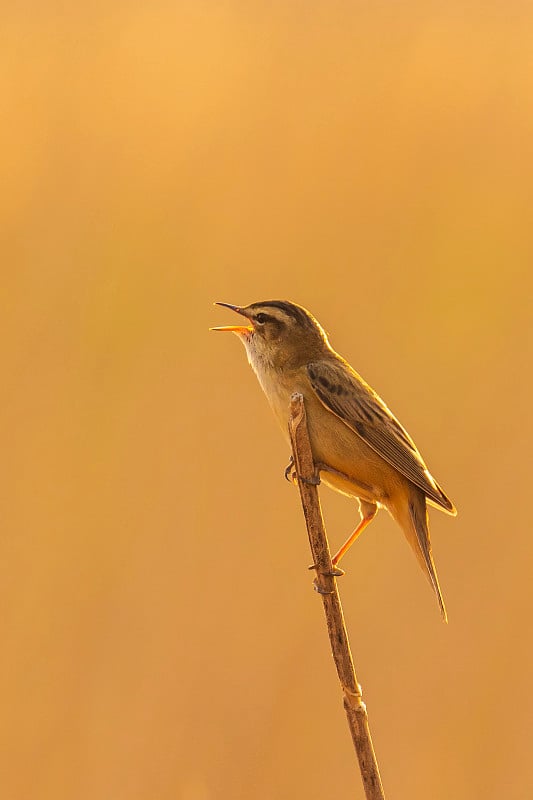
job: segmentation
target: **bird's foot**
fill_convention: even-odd
[[[344,571],[332,565],[332,569],[327,571],[321,571],[319,574],[324,577],[336,578],[344,575]],[[318,578],[314,578],[313,585],[316,592],[322,595],[334,594],[335,589],[327,590],[319,583]],[[317,566],[313,564],[308,567],[309,570],[317,570]]]
[[[289,463],[285,469],[284,476],[287,481],[297,485],[298,483],[298,475],[294,465],[294,457],[291,455]],[[318,486],[321,482],[318,469],[313,477],[308,478],[303,476],[299,476],[301,481],[306,484]]]
[[[345,571],[339,568],[332,564],[332,569],[329,571],[324,571],[320,573],[327,577],[339,577],[345,574]],[[308,566],[308,570],[316,570],[318,569],[316,564],[312,564]]]

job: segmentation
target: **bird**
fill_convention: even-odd
[[[358,537],[374,518],[379,508],[385,508],[403,531],[437,598],[443,620],[447,623],[447,613],[431,549],[427,504],[431,505],[453,516],[457,513],[454,505],[430,473],[413,440],[382,399],[330,344],[326,332],[314,316],[303,306],[284,300],[268,300],[241,306],[219,302],[215,304],[230,309],[245,318],[247,324],[216,327],[211,330],[234,332],[244,345],[251,366],[285,435],[290,442],[288,427],[290,397],[295,392],[302,393],[305,404],[311,449],[320,482],[341,493],[359,501],[360,523],[331,560],[335,568]]]

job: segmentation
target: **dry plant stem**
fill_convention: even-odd
[[[322,597],[332,652],[344,697],[344,704],[349,726],[359,763],[362,779],[367,800],[384,800],[384,793],[371,737],[366,706],[362,699],[362,692],[356,677],[335,577],[332,573],[332,563],[316,485],[311,482],[315,479],[315,467],[310,444],[303,396],[296,392],[291,398],[289,429],[302,505],[306,522],[316,576],[315,586]]]

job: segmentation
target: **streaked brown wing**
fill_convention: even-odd
[[[382,400],[372,389],[346,362],[334,360],[312,362],[308,365],[307,370],[311,385],[324,406],[334,413],[365,441],[373,450],[424,492],[434,503],[450,512],[455,513],[454,506],[431,476],[413,441]]]

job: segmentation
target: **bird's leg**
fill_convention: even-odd
[[[323,462],[317,462],[315,466],[319,472],[326,472],[337,476],[352,484],[352,486],[362,494],[371,493],[373,487],[368,484],[366,484],[359,479],[356,479],[350,475],[334,468]],[[353,495],[358,496],[356,490]]]
[[[372,520],[376,514],[378,509],[375,503],[359,499],[360,505],[361,521],[355,530],[337,552],[332,559],[332,564],[335,567],[362,532]]]
[[[331,467],[327,464],[323,462],[318,462],[314,464],[318,473],[322,471],[331,473],[343,478],[347,480],[347,481],[351,481],[350,477],[346,474]]]
[[[355,531],[351,535],[332,558],[332,571],[328,575],[337,577],[344,574],[344,571],[337,567],[338,563],[362,532],[372,520],[376,514],[378,509],[376,503],[371,502],[359,499],[360,506],[361,520]],[[308,569],[316,569],[316,564],[311,564]]]

